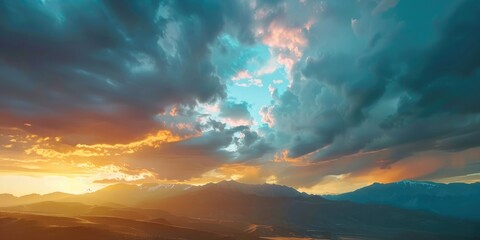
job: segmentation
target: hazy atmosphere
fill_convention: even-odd
[[[337,193],[350,191],[375,182],[390,182],[406,179],[427,180],[439,182],[474,182],[480,180],[480,102],[478,97],[480,56],[479,7],[478,1],[401,1],[393,0],[369,1],[46,1],[1,1],[0,13],[0,192],[9,192],[17,195],[58,191],[81,194],[117,182],[147,183],[151,182],[201,184],[231,179],[246,183],[274,183],[291,186],[310,193]]]
[[[138,1],[128,0],[0,0],[0,239],[113,239],[137,240],[148,239],[243,240],[356,239],[477,239],[480,235],[480,22],[480,0],[181,0]]]

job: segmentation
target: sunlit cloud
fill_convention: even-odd
[[[244,70],[240,71],[236,74],[236,75],[232,77],[232,81],[238,81],[244,79],[248,79],[252,78],[252,76],[248,71]]]
[[[0,36],[9,36],[0,41],[0,181],[13,180],[46,185],[40,192],[55,190],[54,181],[66,181],[56,190],[78,192],[120,182],[139,184],[147,182],[201,184],[229,179],[252,183],[266,182],[289,185],[310,193],[333,193],[348,191],[375,182],[388,182],[406,179],[473,182],[479,179],[480,114],[478,96],[480,67],[476,57],[480,54],[478,31],[478,9],[473,1],[443,2],[437,3],[390,0],[368,1],[232,1],[210,1],[211,7],[189,6],[198,3],[166,1],[160,6],[131,2],[120,8],[102,1],[28,4],[18,0],[7,3],[1,17]],[[22,194],[36,189],[22,183]],[[130,14],[141,16],[133,25]],[[0,191],[15,191],[3,184]]]
[[[235,85],[242,87],[248,87],[252,86],[263,87],[263,83],[261,79],[249,79],[245,82],[236,82]]]
[[[180,141],[182,138],[173,134],[173,132],[162,130],[154,134],[147,135],[144,139],[124,144],[95,144],[91,145],[85,144],[78,144],[74,146],[63,145],[52,148],[48,148],[52,143],[48,137],[43,139],[38,139],[35,144],[24,151],[28,154],[34,154],[45,157],[52,158],[81,157],[103,157],[134,153],[140,149],[146,147],[156,148],[165,143]]]
[[[279,23],[275,22],[272,22],[263,37],[263,43],[272,48],[277,48],[281,50],[286,50],[298,59],[302,56],[302,47],[306,46],[307,40],[303,35],[302,28],[291,28],[283,26]],[[305,26],[312,26],[309,24]]]
[[[308,41],[304,36],[303,31],[309,29],[314,22],[308,22],[304,27],[300,28],[293,28],[284,26],[281,24],[276,22],[272,22],[265,31],[260,33],[263,43],[271,48],[276,56],[277,63],[284,66],[287,70],[287,72],[290,72],[295,62],[296,62],[302,57],[303,53],[303,48],[307,45]]]

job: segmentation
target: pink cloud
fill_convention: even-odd
[[[232,81],[239,81],[239,80],[252,78],[252,76],[247,70],[243,70],[238,72],[237,73],[233,78],[232,76]]]
[[[268,127],[273,127],[275,123],[275,119],[273,115],[273,106],[263,106],[259,112],[259,114],[262,118],[262,122],[266,123],[270,126]]]
[[[269,47],[283,49],[287,50],[292,53],[295,57],[300,58],[302,54],[301,48],[307,45],[307,40],[303,34],[303,28],[289,28],[281,25],[273,21],[268,28],[267,34],[264,35],[263,39],[263,43]]]

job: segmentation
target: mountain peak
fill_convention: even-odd
[[[426,181],[421,181],[407,180],[403,180],[398,182],[392,183],[395,184],[400,185],[408,187],[412,187],[429,188],[433,188],[439,185],[439,183],[435,183]]]
[[[248,184],[239,182],[232,180],[224,180],[217,183],[211,183],[204,186],[206,188],[220,188],[224,190],[227,189],[231,191],[237,191],[243,193],[256,195],[260,196],[271,197],[294,197],[309,196],[306,193],[300,192],[293,188],[287,186],[272,184],[262,183],[264,184]]]
[[[437,183],[426,181],[420,181],[405,179],[406,180],[396,181],[398,182],[384,183],[374,182],[374,183],[368,186],[364,187],[365,188],[377,186],[395,186],[414,187],[423,187],[432,188],[439,185],[443,185],[441,183]]]
[[[240,185],[245,183],[241,183],[234,180],[223,180],[221,181],[216,183],[212,183],[210,184],[223,185]]]
[[[426,210],[445,215],[450,216],[466,218],[479,219],[478,197],[480,197],[480,188],[475,185],[461,183],[451,184],[438,183],[425,181],[403,180],[397,182],[382,184],[373,184],[356,190],[352,192],[331,196],[324,196],[328,199],[335,200],[347,200],[359,203],[365,203],[382,204],[409,209],[418,210],[416,209]]]

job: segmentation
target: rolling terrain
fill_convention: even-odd
[[[36,196],[38,201],[26,204],[10,205],[0,208],[2,229],[3,236],[16,236],[15,239],[29,239],[20,229],[29,229],[45,239],[61,239],[69,231],[85,232],[86,236],[104,239],[250,239],[272,238],[355,239],[477,239],[480,235],[480,221],[455,218],[436,214],[429,211],[404,209],[382,204],[361,204],[348,201],[329,200],[319,196],[306,194],[289,187],[269,184],[257,185],[244,184],[231,181],[195,187],[191,186],[137,185],[120,184],[111,186],[96,192],[79,195],[62,195],[53,201],[43,195]],[[54,236],[48,234],[59,234]]]
[[[230,235],[225,235],[155,222],[147,221],[132,220],[123,218],[100,216],[63,217],[21,213],[8,213],[2,212],[0,215],[0,239],[38,239],[42,240],[71,239],[76,240],[91,239],[116,240],[123,239],[127,240],[154,239],[176,240],[185,239],[209,240],[238,239],[259,239],[255,237],[240,238]]]

